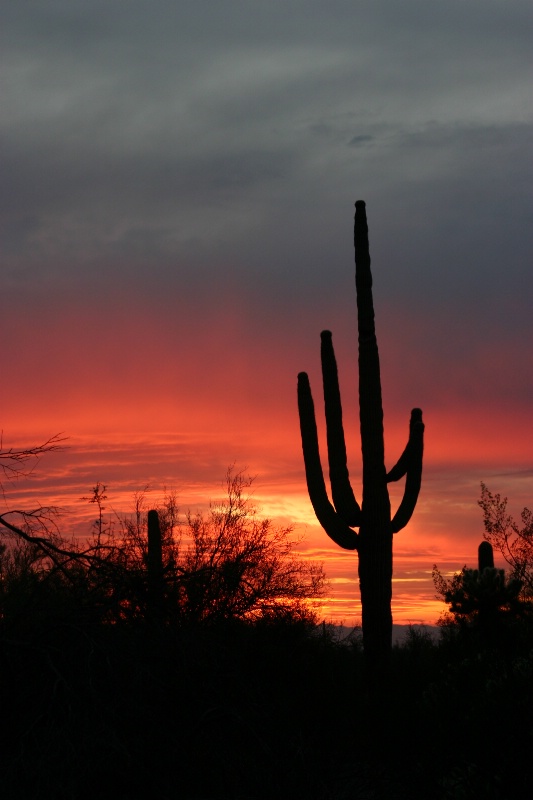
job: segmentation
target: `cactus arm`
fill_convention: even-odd
[[[404,453],[409,449],[406,473],[406,480],[403,498],[392,520],[392,532],[396,533],[407,525],[414,511],[420,490],[422,471],[424,425],[422,421],[422,413],[420,409],[413,409],[411,414],[409,442]],[[396,469],[403,457],[403,453],[400,460],[392,472]]]
[[[358,545],[358,536],[344,521],[336,512],[329,500],[326,489],[320,459],[318,437],[313,401],[308,377],[306,373],[299,373],[298,378],[298,403],[304,462],[308,489],[312,505],[318,520],[330,538],[338,545],[347,550],[356,550]]]
[[[413,409],[411,413],[409,436],[408,442],[403,452],[395,466],[387,473],[387,482],[395,482],[405,476],[410,466],[417,458],[418,438],[420,431],[420,424],[422,424],[421,430],[423,435],[424,427],[422,421],[422,413],[421,409]]]
[[[321,350],[327,436],[329,470],[333,502],[337,512],[350,527],[358,527],[361,522],[361,510],[354,495],[349,479],[349,474],[347,466],[347,456],[342,418],[342,409],[339,386],[337,366],[332,341],[331,331],[322,331],[321,336]]]

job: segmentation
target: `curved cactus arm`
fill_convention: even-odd
[[[332,335],[330,331],[322,331],[321,336],[321,352],[328,450],[329,470],[333,503],[337,512],[350,527],[358,527],[361,522],[361,510],[354,495],[349,479],[349,474],[347,466],[347,456],[342,418],[342,409],[338,378],[337,366],[332,341]]]
[[[406,480],[403,498],[392,520],[392,532],[396,533],[407,525],[414,511],[420,490],[422,470],[424,425],[422,421],[422,413],[420,409],[413,409],[411,413],[410,436],[408,446],[410,450],[406,473]]]
[[[395,466],[388,472],[386,478],[387,482],[394,482],[405,476],[410,466],[417,457],[417,437],[420,432],[420,424],[422,424],[422,434],[424,429],[422,421],[422,409],[415,408],[411,410],[411,415],[409,429],[409,437],[408,442],[403,452]]]
[[[303,454],[309,495],[318,520],[330,538],[339,546],[348,550],[356,550],[358,546],[358,535],[344,521],[337,513],[329,500],[326,489],[321,465],[314,407],[308,376],[306,373],[298,373],[298,403]]]

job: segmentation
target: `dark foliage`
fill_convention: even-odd
[[[69,606],[48,587],[48,600],[32,613],[0,621],[0,709],[2,796],[6,800],[24,800],[28,798],[136,800],[147,796],[180,800],[240,798],[307,798],[319,800],[366,798],[451,800],[482,797],[504,800],[527,797],[528,758],[533,742],[533,636],[528,622],[510,650],[480,645],[456,628],[444,628],[440,642],[412,628],[404,644],[393,649],[390,692],[377,700],[361,690],[362,654],[357,636],[341,642],[335,629],[301,620],[232,621],[156,628],[141,621],[106,624],[95,620],[80,607]]]
[[[389,682],[380,695],[364,689],[362,649],[358,634],[342,639],[334,626],[317,625],[298,603],[283,606],[283,613],[219,614],[199,613],[152,617],[149,597],[168,603],[174,596],[167,584],[162,597],[147,578],[150,564],[172,575],[172,505],[168,506],[150,555],[141,505],[120,550],[99,515],[95,535],[100,554],[97,559],[78,559],[57,549],[53,558],[37,543],[24,541],[0,552],[0,770],[2,800],[145,800],[260,800],[272,797],[313,800],[462,800],[512,800],[529,797],[529,756],[533,743],[533,629],[529,615],[515,615],[509,636],[478,636],[473,625],[444,625],[438,640],[411,628],[404,644],[393,649]],[[197,524],[205,545],[213,521],[228,519],[216,505],[212,516]],[[206,549],[190,550],[204,571]],[[214,575],[219,574],[215,559],[210,560]],[[218,553],[232,554],[219,543]]]
[[[108,519],[104,514],[105,486],[97,484],[89,501],[98,507],[98,517],[94,522],[91,541],[83,544],[68,542],[44,527],[43,520],[39,520],[39,536],[25,517],[22,528],[0,518],[0,530],[5,527],[7,545],[0,544],[0,617],[36,619],[42,611],[56,604],[77,618],[89,616],[93,622],[138,624],[149,620],[152,624],[167,625],[215,624],[232,620],[283,619],[313,621],[316,605],[324,594],[325,578],[322,564],[297,557],[291,527],[275,527],[270,520],[260,517],[247,492],[252,480],[229,469],[227,476],[227,493],[224,499],[212,504],[207,514],[179,515],[175,498],[169,495],[159,509],[145,510],[143,492],[135,497],[135,513],[127,518]]]
[[[476,642],[475,646],[480,649],[488,647],[503,652],[514,652],[518,642],[533,620],[533,605],[528,595],[523,594],[523,583],[520,579],[506,574],[505,570],[494,567],[492,544],[484,540],[478,548],[478,569],[465,568],[448,579],[444,578],[436,566],[433,567],[433,579],[438,596],[449,606],[449,610],[441,616],[438,624],[443,628],[453,628],[456,636],[462,637],[469,643]]]
[[[521,513],[521,527],[507,511],[507,497],[502,499],[499,493],[492,494],[482,482],[481,487],[481,498],[478,503],[482,509],[486,540],[501,554],[511,569],[512,577],[521,581],[523,596],[533,599],[533,513],[526,506]]]

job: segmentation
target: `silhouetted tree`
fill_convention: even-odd
[[[507,498],[501,498],[500,494],[492,494],[484,483],[481,483],[481,498],[478,503],[482,509],[486,540],[501,554],[512,570],[512,575],[522,582],[524,594],[533,598],[533,514],[526,506],[521,513],[522,528],[517,524],[512,516],[507,511]]]
[[[227,475],[227,495],[223,501],[212,505],[208,514],[188,515],[183,547],[180,557],[183,610],[188,619],[206,621],[241,619],[311,618],[314,604],[322,597],[324,588],[324,573],[321,565],[295,557],[290,527],[274,527],[270,520],[260,518],[246,491],[252,482],[241,473],[233,474],[230,470]]]
[[[59,565],[68,554],[65,549],[65,543],[58,531],[57,522],[59,511],[56,507],[40,505],[33,509],[11,508],[0,514],[0,530],[6,537],[18,542],[25,542],[31,552],[39,551],[44,560],[50,560]],[[26,448],[4,447],[2,438],[0,434],[0,473],[7,481],[15,481],[30,474],[44,453],[60,451],[66,438],[58,433],[41,444]],[[0,479],[0,492],[5,496],[5,487]]]
[[[166,618],[177,622],[210,624],[233,619],[248,620],[291,618],[313,619],[313,607],[323,595],[325,582],[324,572],[321,564],[296,557],[290,527],[275,527],[269,519],[261,518],[246,492],[252,480],[229,469],[226,479],[227,494],[224,500],[212,504],[207,514],[188,512],[184,521],[179,521],[175,497],[168,497],[160,508],[144,512],[145,497],[137,496],[135,515],[127,521],[120,537],[121,546],[114,556],[130,578],[137,575],[137,584],[130,582],[136,596],[130,596],[126,604],[126,614],[143,614],[141,585],[145,575],[147,596],[159,594]]]
[[[487,633],[496,629],[499,622],[509,619],[517,618],[525,608],[520,599],[522,583],[518,578],[505,576],[505,571],[494,567],[492,546],[485,540],[478,548],[478,569],[464,568],[449,579],[444,578],[436,566],[433,567],[433,580],[439,597],[449,605],[449,613],[455,623],[465,626],[477,626]],[[443,622],[450,621],[444,618]]]
[[[359,200],[356,204],[354,232],[359,343],[359,403],[363,472],[362,505],[357,504],[349,479],[337,369],[330,331],[322,332],[322,365],[329,465],[333,505],[328,498],[321,466],[313,401],[307,373],[300,373],[298,377],[298,397],[302,442],[308,489],[317,518],[329,536],[342,548],[358,551],[364,647],[370,674],[375,675],[387,670],[392,644],[392,536],[405,526],[412,515],[418,496],[421,481],[424,426],[420,409],[412,409],[408,444],[395,467],[387,473],[384,461],[383,415],[378,347],[375,330],[370,261],[365,203]],[[403,499],[392,520],[387,483],[405,477],[406,481]]]
[[[2,434],[0,432],[0,470],[3,474],[5,478],[12,480],[26,475],[32,471],[31,464],[35,465],[44,453],[53,452],[63,449],[61,443],[67,439],[60,434],[57,434],[38,445],[26,448],[4,447]]]
[[[296,557],[290,527],[275,527],[270,520],[261,518],[246,492],[252,480],[229,470],[227,477],[227,497],[212,505],[208,514],[189,514],[180,519],[175,496],[167,496],[160,508],[146,511],[146,496],[142,492],[135,496],[135,514],[108,524],[100,502],[98,518],[86,543],[67,542],[57,534],[38,537],[3,520],[15,537],[10,547],[3,546],[0,576],[4,612],[23,584],[27,603],[39,602],[42,613],[46,613],[45,589],[72,608],[84,608],[84,614],[102,622],[140,622],[184,624],[211,624],[231,620],[314,620],[314,608],[324,592],[325,579],[322,565]],[[105,487],[98,483],[91,496],[103,501]]]
[[[97,544],[101,543],[102,537],[105,533],[104,528],[104,512],[106,508],[104,504],[107,499],[106,490],[106,485],[98,481],[97,484],[93,487],[91,495],[88,497],[82,497],[81,500],[86,501],[97,506],[98,512],[98,516],[93,524],[96,534],[96,542]]]

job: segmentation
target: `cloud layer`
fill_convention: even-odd
[[[265,504],[284,516],[305,501],[294,394],[297,371],[308,370],[317,400],[320,396],[319,331],[333,329],[348,419],[353,475],[359,475],[352,233],[353,202],[367,200],[387,431],[387,453],[392,461],[403,446],[410,407],[423,406],[427,424],[427,473],[411,554],[435,541],[462,554],[461,536],[474,543],[478,481],[506,473],[493,489],[512,492],[519,504],[531,491],[531,342],[533,338],[531,90],[528,28],[532,15],[530,2],[491,0],[429,4],[420,0],[322,3],[293,0],[283,3],[201,2],[36,0],[18,4],[2,0],[4,81],[1,132],[2,362],[8,385],[2,400],[2,426],[9,437],[39,437],[64,429],[83,453],[87,435],[101,444],[101,467],[115,477],[128,449],[126,484],[172,478],[170,450],[162,457],[158,442],[175,449],[175,484],[220,481],[220,466],[239,460],[264,477]],[[116,456],[105,449],[114,436]]]

